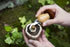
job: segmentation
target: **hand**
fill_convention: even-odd
[[[47,5],[40,8],[37,13],[36,16],[37,17],[43,12],[49,9],[53,11],[55,14],[55,18],[53,19],[48,20],[42,24],[44,25],[42,26],[47,26],[53,24],[58,24],[68,26],[70,26],[70,14],[65,11],[57,5],[55,4],[53,5]]]
[[[41,32],[43,32],[41,37],[38,38],[38,40],[30,40],[32,39],[29,40],[26,36],[24,32],[24,29],[23,32],[24,39],[26,43],[29,47],[54,47],[54,45],[53,45],[49,42],[44,34],[44,30]]]

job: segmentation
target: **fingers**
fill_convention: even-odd
[[[40,45],[40,42],[36,40],[29,40],[29,44],[30,43],[36,46],[36,47]]]
[[[43,26],[48,26],[52,24],[61,24],[62,23],[62,21],[59,21],[60,19],[58,21],[57,16],[59,16],[59,12],[62,11],[62,8],[61,8],[58,5],[54,4],[54,5],[47,5],[42,7],[38,11],[36,15],[37,18],[40,14],[43,13],[44,11],[46,11],[46,10],[50,10],[56,13],[55,15],[55,18],[54,19],[47,20],[46,22],[43,23]],[[56,18],[56,19],[55,19]]]
[[[47,5],[42,7],[38,10],[38,11],[36,15],[36,17],[40,15],[40,14],[46,10],[51,9],[54,13],[56,9],[55,8],[56,5]]]
[[[24,38],[24,39],[27,45],[28,45],[28,39],[25,34],[24,29],[22,30]]]
[[[58,21],[58,19],[49,19],[51,20],[47,20],[47,21],[43,23],[43,26],[47,26],[53,24],[58,24],[62,22]]]
[[[31,44],[28,44],[29,47],[36,47]]]
[[[48,41],[48,40],[45,35],[44,33],[45,31],[43,29],[42,38],[43,41]]]
[[[40,37],[38,38],[39,42],[43,42],[42,37]]]
[[[47,47],[54,47],[54,44],[53,46],[51,42],[49,42],[44,33],[45,31],[43,29],[42,38],[43,42],[45,43]]]
[[[42,33],[40,37],[38,38],[39,42],[43,42],[43,38],[42,37],[45,31],[43,30],[42,29]]]

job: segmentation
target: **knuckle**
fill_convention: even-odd
[[[35,43],[35,41],[31,42],[34,43]]]
[[[59,24],[63,22],[62,20],[58,19],[56,19],[55,22],[57,24]]]
[[[33,42],[36,44],[39,42],[35,41]]]
[[[52,4],[55,6],[57,6],[57,4]]]
[[[39,8],[42,9],[46,7],[46,5],[41,7]]]
[[[44,5],[46,6],[43,6],[44,9],[47,5]]]
[[[44,6],[41,6],[43,7],[40,7],[41,10]]]
[[[35,44],[36,44],[36,41],[31,42]]]
[[[51,24],[47,22],[46,25],[49,26]]]

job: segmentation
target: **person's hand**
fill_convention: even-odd
[[[40,8],[37,13],[36,16],[37,17],[43,12],[49,9],[53,11],[55,14],[55,18],[53,19],[48,20],[42,24],[44,25],[42,26],[47,26],[53,24],[58,24],[68,26],[70,26],[70,14],[65,11],[57,5],[55,4],[53,5],[47,5]]]
[[[24,29],[23,32],[24,39],[26,43],[29,47],[54,47],[54,45],[51,45],[53,44],[49,42],[44,34],[44,30],[41,32],[43,32],[42,35],[37,39],[39,40],[36,40],[28,39],[25,34]]]

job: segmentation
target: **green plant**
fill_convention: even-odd
[[[5,38],[5,43],[10,44],[18,44],[16,45],[22,44],[23,46],[24,42],[23,36],[21,31],[19,31],[17,27],[13,28],[11,26],[7,25],[5,25],[5,29],[7,32],[6,36],[5,34],[6,40]],[[19,17],[20,23],[22,23],[21,27],[22,25],[22,29],[23,27],[25,30],[25,26],[30,23],[31,23],[31,20],[27,21],[24,15],[23,17]]]
[[[70,1],[68,0],[64,0],[62,3],[62,0],[57,0],[59,1],[55,0],[39,0],[37,1],[43,5],[52,4],[56,4],[55,3],[62,7],[63,9],[66,5],[70,4]],[[47,4],[46,3],[47,1]]]
[[[57,3],[58,5],[64,8],[66,4],[66,3],[69,4],[69,1],[66,0],[63,1],[63,0],[58,0],[58,1],[57,0],[53,0],[51,1],[51,0],[38,0],[38,3],[36,2],[36,4],[33,4],[35,2],[35,0],[34,1],[32,0],[33,1],[33,3],[31,1],[26,4],[24,6],[21,7],[19,6],[19,8],[15,10],[18,10],[18,12],[17,11],[14,12],[15,13],[16,12],[16,14],[13,14],[15,16],[17,14],[17,15],[20,15],[21,16],[22,15],[23,17],[19,17],[20,23],[21,23],[21,26],[23,29],[25,29],[25,27],[27,24],[31,23],[34,19],[33,15],[35,15],[35,11],[37,11],[40,6],[39,3],[42,5],[47,5],[47,4],[54,4],[54,3]],[[69,32],[70,31],[70,28],[69,29],[59,25],[57,25],[55,24],[48,27],[45,27],[45,35],[46,35],[46,37],[48,37],[49,40],[57,47],[70,47],[70,37],[69,37],[70,36],[70,32]],[[23,46],[25,44],[21,30],[18,29],[16,26],[15,28],[12,27],[8,25],[5,26],[5,30],[6,30],[7,34],[5,35],[6,39],[4,40],[6,44],[6,43],[10,45],[12,44],[12,45],[20,45],[20,47]],[[7,13],[7,11],[5,11],[7,15],[11,15],[11,14]],[[33,18],[33,20],[30,19],[30,18]],[[23,16],[23,15],[27,15],[27,16]],[[35,5],[38,5],[38,6],[35,6]],[[12,13],[13,10],[10,13]],[[2,42],[0,42],[0,45]],[[3,15],[3,14],[5,15],[4,13],[2,14]],[[62,1],[64,2],[62,3]],[[28,7],[28,5],[30,6]],[[30,9],[29,7],[31,7]],[[25,11],[23,12],[23,10]],[[2,41],[1,39],[0,41]],[[26,45],[24,47],[26,47]],[[66,8],[66,9],[68,9]],[[29,13],[27,14],[27,13]],[[17,23],[17,24],[19,24]],[[37,1],[37,0],[36,0]],[[53,2],[53,3],[52,2]],[[32,4],[31,3],[32,3]],[[29,4],[30,4],[30,5]],[[9,11],[8,12],[9,12]],[[26,12],[27,12],[27,13]],[[18,13],[18,14],[17,13]],[[32,15],[32,16],[31,16]],[[18,17],[18,16],[17,16]],[[28,19],[28,20],[27,20]],[[13,24],[13,23],[12,23]],[[1,46],[2,47],[2,46]],[[13,47],[13,46],[12,46]],[[18,47],[19,47],[19,46]]]
[[[7,25],[6,24],[5,29],[7,32],[6,36],[5,34],[6,40],[5,38],[5,43],[10,44],[18,44],[18,45],[22,43],[20,42],[23,42],[22,44],[24,44],[24,39],[23,41],[22,32],[18,31],[18,28],[17,27],[13,28],[11,26]]]
[[[21,17],[19,17],[19,18],[21,25],[21,26],[24,30],[26,25],[31,23],[33,21],[29,20],[27,22],[27,18],[26,20],[25,16]]]
[[[54,4],[55,3],[54,0],[39,0],[37,1],[43,5],[47,4],[45,3],[47,2],[49,4]]]

